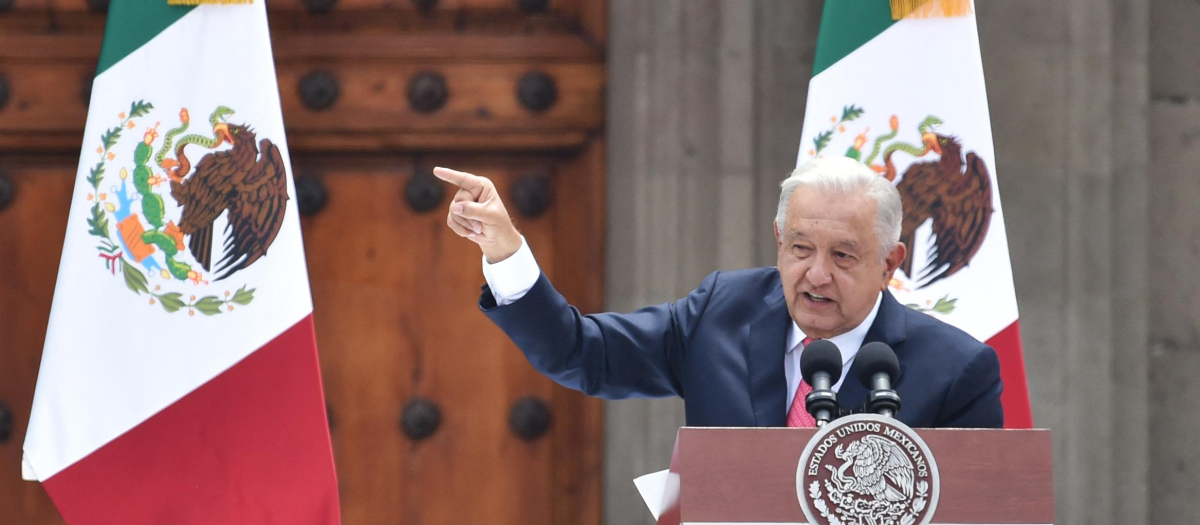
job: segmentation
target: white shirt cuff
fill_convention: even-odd
[[[490,264],[486,257],[482,258],[482,266],[484,277],[494,296],[497,306],[502,306],[513,303],[521,298],[533,287],[540,275],[541,271],[523,235],[520,248],[511,256],[504,260],[494,264]]]

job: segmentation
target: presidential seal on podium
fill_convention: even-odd
[[[940,490],[938,469],[933,456],[920,436],[900,421],[875,415],[860,414],[838,419],[822,427],[812,438],[801,455],[796,475],[797,493],[803,512],[810,523],[825,525],[924,525],[929,523],[936,509]]]

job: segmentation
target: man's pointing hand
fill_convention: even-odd
[[[493,264],[506,259],[516,252],[521,246],[521,238],[503,204],[493,183],[488,178],[436,166],[433,171],[434,175],[441,179],[457,186],[458,190],[452,198],[447,219],[447,223],[454,232],[473,241],[479,245],[488,262]]]

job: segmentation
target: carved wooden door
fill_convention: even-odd
[[[605,3],[597,0],[277,0],[269,3],[272,35],[304,234],[344,524],[536,523],[599,523],[602,419],[599,403],[553,384],[533,371],[518,351],[475,306],[482,280],[479,249],[444,226],[451,190],[431,176],[432,166],[447,165],[494,179],[542,267],[568,299],[586,311],[602,307],[604,188],[603,118]],[[21,452],[59,260],[93,70],[103,30],[105,0],[0,0],[0,523],[41,524],[62,523],[40,485],[19,480]]]

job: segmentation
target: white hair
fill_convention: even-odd
[[[782,236],[786,221],[786,214],[791,197],[797,188],[804,187],[845,195],[861,192],[876,202],[876,218],[874,232],[880,249],[879,258],[883,260],[900,239],[902,216],[902,205],[899,193],[892,183],[863,164],[848,157],[833,156],[814,159],[797,168],[781,183],[781,193],[775,221]]]

